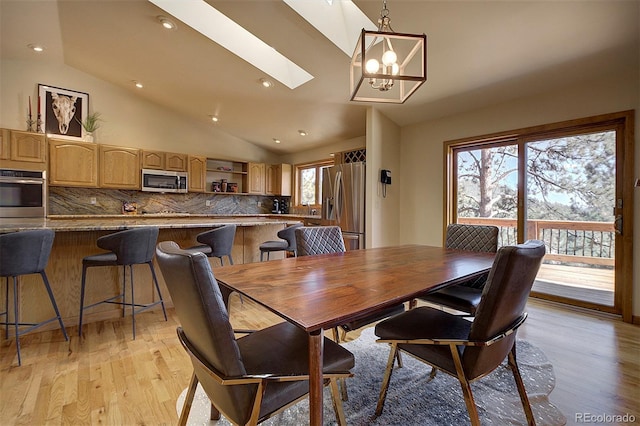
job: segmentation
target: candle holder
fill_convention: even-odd
[[[34,130],[33,128],[36,123],[36,121],[32,119],[32,115],[28,115],[28,117],[26,121],[27,125],[27,132],[33,132]]]
[[[43,131],[42,126],[41,114],[39,114],[37,115],[36,128],[36,132],[39,133],[44,133],[44,129]]]

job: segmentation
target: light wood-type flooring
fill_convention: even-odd
[[[22,337],[22,366],[18,368],[14,340],[3,340],[0,355],[0,425],[88,424],[125,425],[171,425],[177,423],[176,398],[187,386],[192,367],[174,332],[179,320],[170,308],[168,322],[163,321],[160,309],[138,315],[137,339],[132,341],[130,317],[86,325],[82,339],[78,337],[77,326],[69,325],[70,342],[65,342],[60,331],[35,332]],[[589,413],[593,415],[635,415],[636,422],[640,421],[640,327],[624,323],[614,317],[532,299],[528,305],[529,318],[519,332],[519,338],[527,339],[542,349],[554,365],[557,383],[549,398],[566,416],[569,424],[576,424],[576,413]],[[235,328],[261,328],[279,319],[245,298],[242,304],[237,296],[231,296],[231,317]],[[348,338],[357,338],[359,332],[349,333]]]

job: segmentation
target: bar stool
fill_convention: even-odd
[[[260,252],[260,260],[262,263],[264,253],[267,253],[267,260],[268,262],[270,252],[284,251],[293,253],[294,256],[297,256],[297,248],[295,232],[296,229],[303,225],[299,223],[290,226],[278,231],[277,236],[283,240],[277,241],[266,241],[259,246]]]
[[[66,341],[68,337],[56,303],[45,271],[49,258],[55,235],[53,230],[43,229],[42,230],[22,231],[0,235],[0,276],[6,278],[5,299],[5,312],[0,313],[0,316],[5,316],[5,335],[8,340],[9,332],[9,276],[13,281],[13,324],[15,328],[15,333],[18,362],[21,366],[21,357],[19,336],[31,331],[36,328],[57,319]],[[37,323],[19,323],[19,315],[18,294],[19,290],[17,276],[40,273],[55,312],[56,316]],[[30,326],[26,329],[19,331],[20,326]]]
[[[221,265],[224,265],[223,257],[227,256],[231,265],[234,265],[231,253],[234,242],[236,230],[236,224],[227,224],[199,234],[196,236],[196,240],[202,244],[185,249],[189,252],[201,252],[210,257],[215,257],[220,259]]]
[[[126,305],[131,307],[132,318],[133,340],[136,336],[136,330],[135,315],[156,305],[160,304],[166,321],[167,317],[164,303],[152,261],[159,232],[158,227],[141,227],[117,232],[98,238],[97,243],[98,247],[110,252],[86,256],[83,260],[79,328],[79,337],[82,333],[83,311],[103,303],[118,304],[122,306],[124,316]],[[118,266],[123,265],[123,277],[122,292],[115,296],[84,307],[84,302],[87,268],[102,266]],[[158,301],[146,304],[135,304],[134,292],[133,265],[137,264],[147,264],[151,271],[152,277],[159,299]],[[129,266],[131,293],[131,302],[126,302],[126,271]]]

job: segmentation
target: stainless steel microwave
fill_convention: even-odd
[[[142,169],[142,191],[155,192],[187,193],[187,182],[187,172],[182,172],[146,169]]]

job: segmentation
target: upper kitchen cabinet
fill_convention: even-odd
[[[207,189],[206,179],[207,171],[206,172],[207,164],[207,158],[198,156],[188,156],[188,192],[205,192]]]
[[[141,156],[142,160],[141,164],[144,169],[151,169],[177,171],[188,171],[188,155],[186,154],[173,153],[169,152],[155,151],[143,150]]]
[[[100,171],[100,177],[99,182],[101,188],[129,189],[140,190],[141,169],[140,168],[140,149],[106,145],[99,145]]]
[[[268,195],[291,196],[291,190],[292,166],[289,164],[270,164],[266,166],[265,179],[265,191]]]
[[[248,172],[247,177],[248,185],[247,192],[251,194],[265,194],[265,163],[248,163]]]
[[[92,143],[80,142],[75,142],[64,140],[49,139],[49,185],[58,186],[81,187],[89,187],[94,188],[98,186],[98,145]]]
[[[14,167],[20,167],[20,163],[35,163],[46,164],[46,139],[45,134],[5,129],[0,132],[0,159],[18,163],[19,164],[3,162],[3,166]]]

